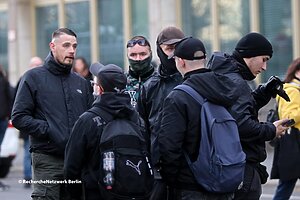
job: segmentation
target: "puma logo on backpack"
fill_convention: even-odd
[[[184,152],[186,159],[193,174],[197,182],[209,192],[222,193],[226,193],[233,192],[240,188],[242,185],[244,175],[245,161],[246,157],[242,149],[240,142],[238,130],[236,122],[227,110],[222,106],[211,103],[205,99],[196,91],[190,86],[181,84],[175,87],[176,90],[182,90],[194,98],[201,106],[200,118],[201,124],[201,137],[199,149],[199,154],[196,161],[192,162],[186,152]]]

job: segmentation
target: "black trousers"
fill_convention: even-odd
[[[168,200],[168,196],[167,187],[166,183],[160,179],[155,179],[154,182],[153,188],[151,193],[150,200]]]

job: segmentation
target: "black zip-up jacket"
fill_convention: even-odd
[[[21,131],[29,134],[31,143],[31,152],[35,152],[54,155],[63,157],[66,144],[71,132],[74,123],[83,112],[89,109],[93,101],[93,97],[89,90],[89,86],[86,80],[73,72],[68,67],[58,64],[50,53],[47,57],[43,66],[31,69],[24,74],[20,82],[13,107],[12,116],[12,121],[14,126]]]
[[[147,133],[150,137],[151,143],[151,150],[152,162],[154,165],[157,164],[159,158],[158,151],[158,147],[154,143],[157,137],[158,133],[160,129],[161,113],[162,105],[164,100],[174,87],[182,83],[182,78],[181,73],[177,72],[171,75],[164,74],[162,70],[163,65],[160,65],[157,72],[144,83],[141,89],[140,96],[139,96],[136,109],[145,123]],[[157,148],[157,154],[155,152]]]
[[[100,138],[105,124],[109,118],[126,118],[132,120],[130,121],[138,122],[138,114],[131,105],[130,101],[130,97],[128,94],[104,93],[95,100],[93,107],[96,107],[100,109],[102,114],[99,116],[92,112],[86,112],[80,116],[73,128],[72,133],[66,148],[64,172],[66,180],[82,180],[87,194],[90,197],[95,197],[92,199],[100,198],[98,180],[100,165],[100,149],[99,151]],[[67,186],[70,193],[75,199],[79,199],[81,191],[78,184],[68,184]]]
[[[159,149],[161,156],[161,164],[162,168],[161,172],[162,176],[167,182],[167,184],[175,188],[190,190],[196,190],[205,191],[196,181],[192,173],[184,156],[183,151],[187,152],[188,155],[192,161],[195,161],[199,153],[200,133],[201,127],[200,116],[201,106],[191,96],[180,90],[173,90],[167,97],[164,102],[161,126],[158,139],[159,145]],[[228,77],[215,73],[203,68],[189,72],[185,74],[183,84],[189,85],[205,98],[212,102],[228,107],[232,105],[235,102],[239,95],[239,91],[235,89],[234,84]]]
[[[246,159],[248,163],[257,164],[264,161],[266,158],[265,142],[273,139],[276,135],[276,127],[272,123],[266,122],[258,122],[258,111],[270,101],[271,97],[268,93],[263,90],[260,85],[256,90],[252,91],[247,83],[247,80],[252,80],[256,77],[251,72],[241,57],[235,52],[231,56],[218,52],[213,55],[208,64],[208,67],[214,71],[225,74],[235,82],[235,87],[242,93],[230,109],[231,114],[236,120],[238,124],[240,138],[243,149],[246,155]]]

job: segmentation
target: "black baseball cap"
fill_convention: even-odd
[[[192,37],[188,37],[188,38],[183,39],[179,42],[176,44],[175,49],[173,54],[168,57],[169,59],[175,56],[183,59],[190,60],[198,60],[206,58],[206,51],[204,45],[201,40]],[[202,56],[195,56],[195,53],[198,51],[202,51],[204,55]]]
[[[95,76],[97,76],[99,71],[100,71],[100,70],[104,65],[99,62],[96,62],[92,64],[91,65],[89,69],[90,72]]]
[[[121,92],[126,88],[127,82],[127,78],[123,70],[119,66],[112,64],[104,65],[98,62],[92,64],[90,68],[90,72],[97,77],[99,83],[102,87],[104,90],[104,92]]]

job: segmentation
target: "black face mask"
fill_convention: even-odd
[[[157,52],[159,59],[160,57],[161,65],[161,69],[163,73],[167,75],[171,75],[179,71],[177,69],[176,66],[175,60],[174,58],[168,59],[168,57],[163,51],[157,43]]]
[[[152,58],[152,54],[149,54],[151,55],[147,58],[143,60],[136,60],[128,59],[129,61],[130,69],[139,76],[141,76],[148,72],[148,71],[152,69],[151,64]]]

